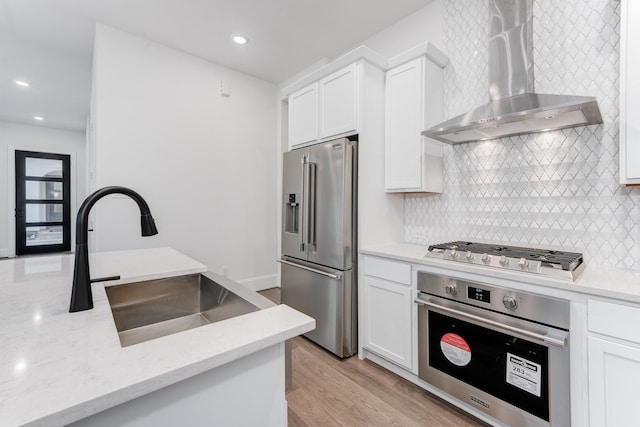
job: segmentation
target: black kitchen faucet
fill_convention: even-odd
[[[85,199],[78,212],[76,222],[76,242],[74,271],[72,292],[69,312],[77,312],[92,309],[93,305],[91,283],[109,280],[118,280],[120,276],[107,277],[90,280],[88,249],[87,245],[88,239],[88,219],[90,211],[95,203],[105,196],[116,193],[129,196],[137,203],[141,214],[141,222],[142,236],[152,236],[158,233],[155,223],[147,203],[139,194],[129,188],[118,186],[109,186],[97,190]]]

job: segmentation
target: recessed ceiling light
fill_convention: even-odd
[[[15,83],[19,86],[25,87],[29,87],[31,85],[27,82],[19,80],[15,80]]]
[[[245,37],[241,35],[236,35],[232,37],[232,40],[236,43],[242,45],[246,44],[248,41],[249,40]]]
[[[41,116],[34,116],[33,119],[38,121],[42,121],[45,119]]]

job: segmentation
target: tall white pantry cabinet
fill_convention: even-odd
[[[360,46],[281,90],[288,109],[288,128],[287,149],[302,149],[309,145],[342,137],[358,137],[358,247],[373,245],[402,240],[403,208],[403,198],[385,195],[384,188],[384,78],[388,61],[370,48]]]
[[[283,89],[288,105],[288,149],[303,149],[308,145],[340,137],[358,135],[358,246],[364,247],[403,241],[403,195],[397,193],[442,191],[442,143],[421,136],[422,131],[442,120],[443,96],[443,69],[448,61],[447,56],[430,43],[426,42],[387,60],[365,47],[360,47]],[[410,372],[415,371],[415,314],[410,265],[361,255],[358,287],[359,339],[361,348],[392,362]]]

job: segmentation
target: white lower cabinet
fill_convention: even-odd
[[[369,277],[365,277],[366,298],[365,303],[365,347],[369,350],[396,363],[409,369],[412,369],[411,322],[411,287]]]
[[[638,421],[638,386],[640,382],[640,346],[628,345],[590,336],[588,340],[589,374],[589,393],[590,425],[604,427],[629,426]]]
[[[591,426],[604,427],[611,427],[637,425],[638,415],[638,387],[640,383],[640,332],[637,327],[640,317],[640,308],[598,300],[589,300],[588,305],[588,339],[589,417]]]
[[[413,294],[410,280],[412,267],[408,264],[372,257],[365,257],[364,278],[364,325],[363,329],[364,341],[363,347],[368,350],[411,371],[413,366],[412,325]]]

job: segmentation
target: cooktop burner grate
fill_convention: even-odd
[[[429,251],[436,249],[454,249],[464,252],[470,251],[477,254],[485,254],[510,257],[519,259],[523,258],[527,260],[538,260],[546,263],[559,265],[564,270],[572,270],[582,263],[582,259],[583,255],[579,253],[551,250],[531,248],[480,243],[464,241],[455,241],[453,242],[438,244],[429,246]]]
[[[430,245],[426,256],[491,267],[522,271],[532,273],[548,274],[575,279],[584,267],[583,257],[581,253],[545,249],[510,246],[496,244],[461,241],[455,241],[441,244]]]

